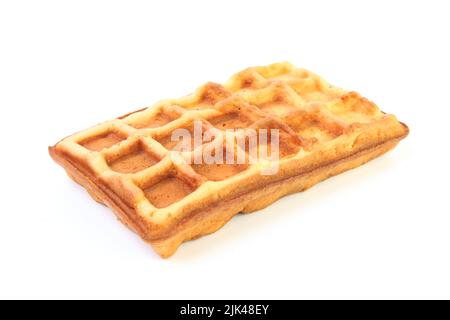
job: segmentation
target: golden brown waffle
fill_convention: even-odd
[[[162,101],[153,106],[101,124],[68,137],[49,149],[54,160],[64,167],[71,177],[87,189],[94,199],[110,207],[123,222],[153,246],[157,253],[163,257],[171,256],[182,242],[216,231],[237,213],[258,210],[270,204],[286,194],[305,190],[323,179],[360,165],[392,148],[408,134],[408,128],[393,116],[383,113],[376,105],[354,92],[348,92],[332,86],[316,75],[303,69],[298,69],[287,63],[280,63],[262,67],[253,67],[238,73],[223,85],[209,83],[201,87],[193,94],[180,99]],[[192,157],[209,145],[214,145],[230,134],[226,129],[248,128],[259,129],[278,129],[280,133],[279,172],[274,175],[262,175],[262,170],[268,166],[267,161],[246,162],[242,164],[193,164],[171,151],[175,145],[170,136],[175,129],[184,128],[191,131],[195,120],[200,120],[204,129],[213,128],[214,136],[191,151]]]

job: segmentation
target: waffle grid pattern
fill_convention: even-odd
[[[192,158],[204,148],[214,146],[225,139],[237,139],[242,132],[230,133],[225,129],[280,129],[280,170],[283,170],[283,163],[301,159],[315,151],[320,150],[328,143],[345,135],[360,133],[375,122],[393,121],[393,116],[385,115],[372,103],[355,93],[342,90],[332,86],[316,75],[303,69],[297,69],[286,62],[265,67],[253,67],[238,73],[223,85],[209,83],[201,87],[193,94],[180,99],[162,101],[154,106],[99,125],[69,137],[60,142],[57,147],[69,157],[82,164],[112,190],[145,221],[157,224],[163,224],[170,220],[180,219],[187,213],[225,197],[278,177],[265,177],[255,178],[267,163],[255,159],[242,165],[189,165],[185,158],[172,152],[173,144],[170,138],[174,130],[182,128],[192,131],[193,121],[200,120],[204,129],[211,129],[213,136],[209,141],[204,141],[188,154]],[[245,150],[247,157],[251,158],[249,150]]]

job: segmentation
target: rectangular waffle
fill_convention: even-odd
[[[385,114],[373,103],[354,92],[349,92],[332,86],[318,76],[306,70],[295,68],[286,62],[262,67],[252,67],[238,73],[223,85],[208,82],[194,93],[181,99],[161,101],[153,106],[98,125],[64,139],[49,149],[51,157],[64,168],[72,179],[83,186],[95,200],[110,207],[122,222],[141,236],[162,257],[170,257],[181,243],[216,231],[239,212],[251,212],[265,207],[287,194],[305,190],[322,180],[365,163],[393,148],[409,131],[407,126],[401,123],[392,115]],[[192,164],[184,158],[175,160],[171,135],[176,129],[182,128],[192,131],[194,121],[200,121],[204,129],[214,129],[216,133],[212,139],[192,146],[191,155],[226,137],[228,129],[279,129],[279,150],[278,174],[266,175],[261,172],[267,164],[261,161],[232,164]]]

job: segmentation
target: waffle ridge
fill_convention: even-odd
[[[361,164],[393,147],[408,134],[409,129],[392,115],[385,114],[373,103],[358,94],[332,86],[313,73],[284,62],[261,67],[251,67],[236,74],[223,85],[211,82],[202,86],[192,94],[179,99],[164,100],[151,107],[134,112],[67,137],[50,149],[51,156],[63,166],[73,179],[84,186],[96,200],[109,206],[123,222],[153,246],[157,253],[164,257],[171,256],[182,242],[216,231],[237,213],[253,211],[264,207],[286,194],[304,190],[323,179]],[[240,165],[214,164],[191,164],[186,159],[192,159],[206,148],[213,148],[232,134],[237,139],[244,131],[230,132],[226,129],[279,129],[280,135],[279,174],[266,176],[260,172],[268,163],[253,158],[249,150],[245,150],[246,157],[253,160]],[[172,151],[174,144],[171,138],[173,132],[180,128],[191,131],[195,122],[199,122],[204,130],[210,129],[212,137],[192,147],[189,153],[183,157]],[[371,154],[344,168],[346,160],[368,151],[373,150]],[[344,169],[333,171],[333,165],[340,163]]]

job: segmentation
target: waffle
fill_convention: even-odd
[[[236,214],[251,212],[265,207],[287,194],[305,190],[324,179],[360,165],[392,149],[409,132],[408,127],[400,122],[392,115],[385,114],[373,103],[354,92],[349,92],[330,85],[320,77],[306,70],[296,68],[288,63],[278,63],[267,66],[249,68],[236,74],[226,84],[207,83],[188,96],[178,99],[161,101],[153,106],[98,125],[64,139],[49,149],[51,157],[64,168],[72,179],[83,186],[95,200],[110,207],[121,221],[147,241],[162,258],[170,257],[183,242],[214,232],[220,228]],[[208,164],[189,161],[208,147],[216,148],[227,139],[237,139],[243,130],[229,131],[229,129],[250,129],[258,130],[262,129],[279,131],[279,160],[254,159],[250,148],[244,147],[245,162],[237,164],[217,163]],[[175,152],[171,134],[177,129],[185,129],[192,133],[194,123],[200,123],[203,129],[209,129],[214,134],[208,139],[203,138],[183,153]],[[275,160],[278,168],[277,174],[262,174]],[[257,148],[263,147],[258,139]],[[222,150],[228,155],[229,149]]]

